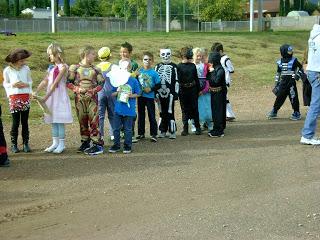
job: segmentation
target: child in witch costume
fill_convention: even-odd
[[[221,58],[220,54],[217,52],[213,52],[209,54],[208,61],[210,67],[207,76],[208,81],[210,86],[209,90],[211,94],[211,104],[213,124],[213,129],[207,134],[211,137],[224,137],[224,130],[226,126],[226,105],[227,101],[226,96],[227,93],[225,77],[225,72],[220,62]]]
[[[45,102],[50,112],[49,114],[45,112],[44,121],[47,123],[52,125],[52,145],[48,147],[43,151],[47,152],[51,152],[59,154],[63,152],[65,148],[65,124],[73,122],[70,99],[68,95],[66,84],[66,80],[68,72],[68,66],[64,62],[63,50],[60,45],[53,43],[48,46],[47,50],[47,54],[50,62],[54,64],[49,67],[47,75],[44,79],[39,85],[36,92],[34,92],[34,98],[38,98],[37,94],[41,89],[46,88],[47,90],[46,94],[44,98],[38,100]]]
[[[273,92],[276,96],[276,100],[275,100],[273,108],[267,115],[267,119],[273,119],[277,118],[278,111],[281,107],[285,101],[288,96],[289,98],[294,112],[291,114],[290,119],[295,121],[301,119],[301,116],[299,108],[299,102],[298,93],[296,85],[296,81],[304,74],[302,64],[296,59],[298,58],[293,57],[293,47],[287,44],[285,44],[280,47],[281,59],[277,61],[277,73],[275,77],[275,86]]]
[[[32,93],[32,81],[30,68],[26,64],[26,59],[30,57],[31,53],[24,49],[14,49],[4,60],[9,63],[9,66],[5,68],[3,74],[4,80],[3,85],[6,91],[7,95],[9,99],[10,110],[12,117],[12,125],[10,134],[11,136],[11,151],[15,153],[19,152],[18,143],[17,141],[18,137],[18,130],[21,121],[22,128],[23,150],[25,152],[30,152],[31,150],[29,146],[29,128],[28,124],[30,105],[30,97]]]
[[[0,106],[0,167],[9,167],[10,165],[10,161],[7,154],[7,146],[3,130],[3,126],[1,117],[2,115],[1,104]],[[3,82],[3,74],[1,70],[0,72],[0,84],[4,83]]]
[[[104,80],[101,73],[101,70],[93,65],[96,55],[94,48],[90,46],[86,46],[80,50],[80,58],[81,60],[79,64],[71,65],[69,68],[69,74],[67,82],[67,87],[73,91],[75,95],[75,101],[76,111],[80,126],[81,141],[82,143],[78,150],[79,152],[83,152],[90,155],[95,155],[103,153],[103,147],[100,141],[99,126],[98,97],[97,93],[103,88]],[[89,144],[92,140],[92,145]]]

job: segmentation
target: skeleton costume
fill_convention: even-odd
[[[277,113],[285,101],[287,97],[289,97],[292,107],[294,111],[290,118],[292,120],[300,120],[301,118],[299,107],[298,90],[297,92],[296,82],[303,74],[303,69],[301,64],[296,58],[292,56],[293,52],[293,48],[287,44],[285,44],[280,47],[280,51],[282,58],[277,61],[277,73],[275,79],[276,83],[273,92],[276,96],[276,99],[272,111],[266,116],[270,119],[277,117]]]
[[[159,75],[161,83],[161,87],[157,91],[155,96],[158,101],[158,106],[160,114],[159,125],[160,134],[159,137],[164,137],[167,131],[171,132],[170,133],[170,138],[175,138],[176,126],[174,114],[174,101],[178,99],[179,85],[178,81],[177,66],[176,64],[171,62],[171,49],[160,49],[160,57],[162,58],[162,62],[156,65],[155,68]]]
[[[87,66],[81,64],[71,65],[69,69],[69,75],[67,83],[67,87],[72,90],[75,94],[75,103],[76,111],[80,126],[81,142],[90,142],[91,139],[95,144],[99,144],[99,125],[98,102],[98,97],[97,93],[102,89],[104,82],[100,69],[96,68],[93,66]],[[87,93],[80,93],[78,89],[83,88],[87,90]]]

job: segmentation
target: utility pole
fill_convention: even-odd
[[[166,32],[168,33],[170,30],[170,5],[169,7],[170,3],[170,0],[166,0]]]
[[[254,1],[252,0],[250,0],[250,32],[254,31],[253,30],[253,24],[254,14],[253,7]]]
[[[52,33],[55,33],[56,31],[56,7],[55,0],[51,0],[51,12],[52,18],[51,16],[52,21],[51,23],[52,29]]]

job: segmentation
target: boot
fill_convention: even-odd
[[[188,121],[185,125],[184,123],[183,131],[181,132],[181,136],[187,136],[188,134]]]
[[[28,142],[24,142],[26,143],[23,143],[23,151],[26,153],[31,152],[31,150],[29,146]]]
[[[47,152],[52,152],[58,147],[59,141],[59,137],[52,137],[53,142],[51,146],[50,146],[43,151]]]
[[[17,153],[21,150],[18,149],[17,141],[17,137],[19,136],[14,135],[16,136],[11,135],[11,152],[13,153]]]
[[[59,139],[59,143],[55,150],[52,152],[58,154],[63,152],[65,148],[65,139]]]

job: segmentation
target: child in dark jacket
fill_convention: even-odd
[[[195,134],[200,136],[201,130],[199,121],[198,102],[198,98],[200,91],[200,85],[195,64],[193,62],[192,64],[193,56],[192,48],[186,47],[182,48],[180,53],[182,62],[178,64],[177,69],[178,67],[178,75],[180,90],[179,88],[179,93],[180,103],[182,112],[183,130],[181,134],[183,136],[188,135],[188,120],[193,118],[196,129]]]
[[[226,126],[226,105],[227,101],[226,97],[227,91],[225,77],[225,72],[220,62],[221,57],[218,52],[214,52],[209,54],[208,60],[209,66],[209,71],[207,75],[208,80],[210,85],[209,90],[211,93],[211,104],[213,124],[213,129],[207,134],[211,137],[224,137],[224,130]]]

